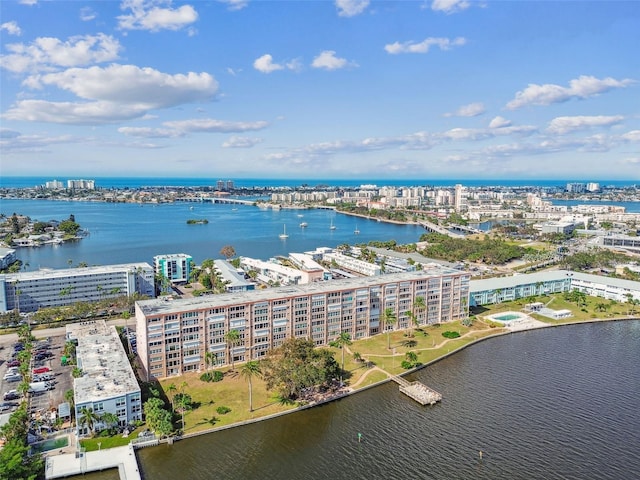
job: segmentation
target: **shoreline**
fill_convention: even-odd
[[[296,407],[289,410],[268,415],[223,426],[166,438],[160,439],[157,444],[172,444],[176,441],[192,438],[268,420],[323,405],[379,386],[393,381],[390,374],[385,371],[389,378],[352,390],[347,390],[337,393],[329,398]],[[555,324],[549,324],[534,320],[540,324],[520,329],[510,329],[500,332],[475,339],[422,365],[398,374],[401,377],[415,373],[420,370],[432,365],[469,347],[486,340],[512,334],[542,329],[596,323],[640,320],[638,316],[627,316],[620,318],[592,319],[574,322],[566,322]]]

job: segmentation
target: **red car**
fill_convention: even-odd
[[[7,366],[10,367],[18,367],[20,366],[20,362],[17,360],[13,360],[9,362],[8,362]]]
[[[52,370],[48,367],[41,367],[33,369],[33,374],[40,374],[49,372]]]

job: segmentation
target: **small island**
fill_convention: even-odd
[[[61,221],[57,220],[42,221],[34,220],[27,216],[14,213],[10,217],[0,216],[0,235],[2,235],[2,244],[10,248],[31,247],[36,247],[48,244],[60,244],[72,240],[76,240],[87,234],[76,221],[73,213],[66,219]]]
[[[207,219],[188,219],[187,222],[187,224],[191,225],[198,224],[207,224],[209,223]]]

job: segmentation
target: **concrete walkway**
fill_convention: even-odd
[[[45,478],[50,479],[60,478],[114,468],[118,468],[119,474],[121,480],[141,480],[141,476],[138,469],[138,465],[133,446],[130,444],[125,446],[89,452],[65,454],[46,457]]]

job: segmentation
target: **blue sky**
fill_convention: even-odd
[[[288,1],[200,0],[186,2],[159,0],[87,1],[3,0],[0,4],[0,167],[2,175],[101,176],[161,176],[251,178],[382,178],[424,180],[443,178],[620,179],[640,180],[640,2],[572,2],[443,0],[386,2],[363,0]]]

